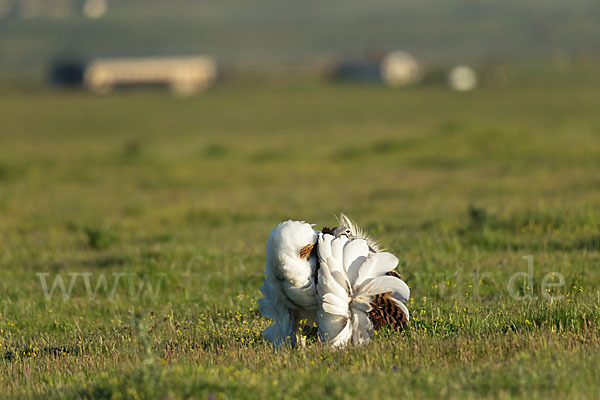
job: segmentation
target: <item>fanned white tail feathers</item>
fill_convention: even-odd
[[[385,275],[390,271],[395,270],[399,260],[392,254],[383,252],[377,253],[370,252],[366,239],[354,239],[350,241],[344,235],[336,238],[328,234],[320,234],[318,241],[318,255],[320,266],[318,274],[317,290],[321,300],[320,308],[317,313],[319,335],[323,341],[337,347],[345,346],[349,343],[356,345],[368,344],[374,333],[373,324],[369,317],[369,312],[372,308],[372,300],[378,294],[389,293],[408,318],[408,311],[402,302],[407,302],[411,292],[405,282],[398,278]]]

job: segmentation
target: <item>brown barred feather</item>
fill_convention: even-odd
[[[395,277],[399,279],[402,279],[399,273],[395,270],[392,270],[388,272],[387,271],[386,275]]]
[[[391,293],[392,292],[375,295],[371,303],[372,309],[369,313],[369,317],[373,324],[375,330],[379,330],[381,327],[386,325],[398,331],[405,329],[408,325],[408,321],[407,317],[398,305],[392,300]],[[387,272],[387,276],[393,276],[401,279],[399,274],[394,270]]]
[[[308,260],[315,247],[316,243],[312,243],[304,247],[300,250],[300,258],[307,260]]]

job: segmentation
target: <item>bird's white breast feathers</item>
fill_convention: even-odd
[[[259,311],[265,316],[272,319],[276,322],[263,332],[263,336],[278,346],[285,343],[295,344],[295,335],[301,321],[312,323],[316,318],[316,311],[318,303],[315,280],[317,264],[315,255],[310,255],[306,259],[300,256],[302,249],[315,243],[319,233],[314,231],[311,225],[304,222],[290,220],[281,223],[272,231],[267,242],[266,251],[266,277],[261,288],[264,298],[259,300]]]
[[[266,271],[267,279],[275,286],[279,285],[287,298],[281,298],[285,303],[288,299],[290,308],[316,308],[316,288],[314,282],[316,267],[316,257],[312,256],[307,259],[299,258],[300,250],[306,246],[315,243],[317,239],[317,232],[313,230],[310,224],[303,222],[290,220],[280,224],[272,231],[267,243]]]

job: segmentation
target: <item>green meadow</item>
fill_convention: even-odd
[[[160,398],[428,398],[599,398],[600,394],[600,84],[597,69],[581,66],[567,73],[540,67],[509,71],[506,86],[486,85],[470,93],[456,93],[434,84],[400,90],[364,85],[274,82],[226,84],[192,98],[175,98],[159,90],[135,90],[97,96],[84,92],[3,85],[0,100],[0,398]],[[403,333],[381,330],[367,348],[328,349],[310,337],[306,348],[273,350],[260,333],[270,323],[259,315],[256,303],[264,273],[264,246],[271,229],[283,219],[303,219],[321,227],[335,225],[335,214],[343,210],[401,259],[398,270],[411,288],[411,326]]]

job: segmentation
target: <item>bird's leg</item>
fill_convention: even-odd
[[[296,338],[296,343],[301,347],[306,347],[306,336],[299,333]]]
[[[300,319],[298,322],[298,326],[296,332],[296,341],[298,345],[302,347],[306,347],[307,333],[305,327],[306,329],[306,319]]]
[[[299,316],[297,312],[293,312],[293,330],[295,338],[295,342],[296,346],[306,347],[306,336],[302,334],[303,332],[303,325],[302,327],[303,322],[302,318]]]
[[[307,337],[313,334],[315,330],[316,324],[314,318],[304,312],[301,316],[294,312],[294,332],[296,344],[297,346],[306,347]]]

